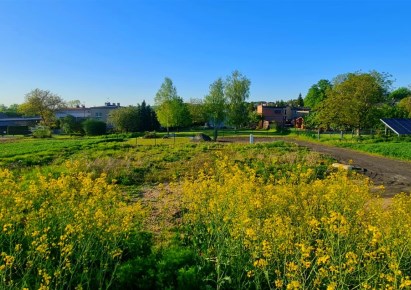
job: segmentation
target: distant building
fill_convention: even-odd
[[[56,114],[55,114],[58,119],[63,118],[69,115],[70,115],[76,118],[76,120],[80,120],[90,118],[91,114],[90,108],[86,108],[85,106],[78,107],[72,108],[64,108],[57,111]]]
[[[61,109],[56,112],[56,118],[63,118],[69,115],[73,116],[78,120],[87,119],[89,118],[99,120],[107,123],[110,112],[121,107],[119,103],[114,103],[106,102],[104,106],[96,106],[88,108],[84,106],[73,108],[67,108]]]
[[[103,121],[103,122],[107,123],[110,112],[116,109],[120,108],[120,103],[112,103],[108,102],[103,106],[95,107],[91,107],[90,110],[90,114],[91,112],[90,118]]]
[[[278,106],[270,106],[263,103],[257,106],[257,112],[261,117],[262,123],[275,123],[280,126],[291,126],[296,124],[297,118],[300,125],[302,121],[300,118],[305,118],[311,110],[305,107]]]

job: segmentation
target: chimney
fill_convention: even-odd
[[[120,103],[117,103],[117,106],[120,107]]]

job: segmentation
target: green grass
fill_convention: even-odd
[[[321,134],[319,140],[317,134],[313,133],[306,133],[295,131],[291,131],[293,132],[287,136],[303,140],[330,145],[338,147],[347,148],[377,155],[411,161],[411,139],[408,137],[387,136],[363,135],[360,138],[351,134],[344,134],[343,139],[341,139],[341,134]]]

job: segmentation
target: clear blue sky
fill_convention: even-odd
[[[140,103],[144,99],[152,105],[155,94],[166,76],[172,79],[180,96],[187,101],[191,98],[202,98],[208,93],[209,85],[219,77],[225,77],[237,69],[251,80],[250,101],[264,100],[269,101],[297,98],[300,91],[304,97],[310,86],[321,79],[331,79],[340,73],[375,70],[391,73],[396,81],[393,86],[408,86],[411,82],[411,1],[386,0],[272,1],[199,1],[195,0],[131,1],[114,0],[108,1],[70,0],[0,0],[0,104],[23,103],[25,94],[35,88],[48,89],[68,101],[78,99],[88,106],[101,105],[108,101],[127,105]]]

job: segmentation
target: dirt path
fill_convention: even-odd
[[[351,159],[353,165],[362,168],[365,175],[371,178],[376,185],[384,185],[386,190],[385,191],[384,197],[389,197],[400,192],[404,192],[411,193],[411,162],[395,160],[383,157],[379,157],[370,155],[353,150],[335,147],[304,141],[284,137],[272,138],[261,138],[255,137],[254,139],[255,143],[262,142],[271,142],[275,140],[283,140],[287,142],[292,142],[300,146],[308,147],[312,150],[332,157],[341,163],[348,164]],[[222,139],[219,141],[232,142],[249,142],[248,138],[235,137]]]

